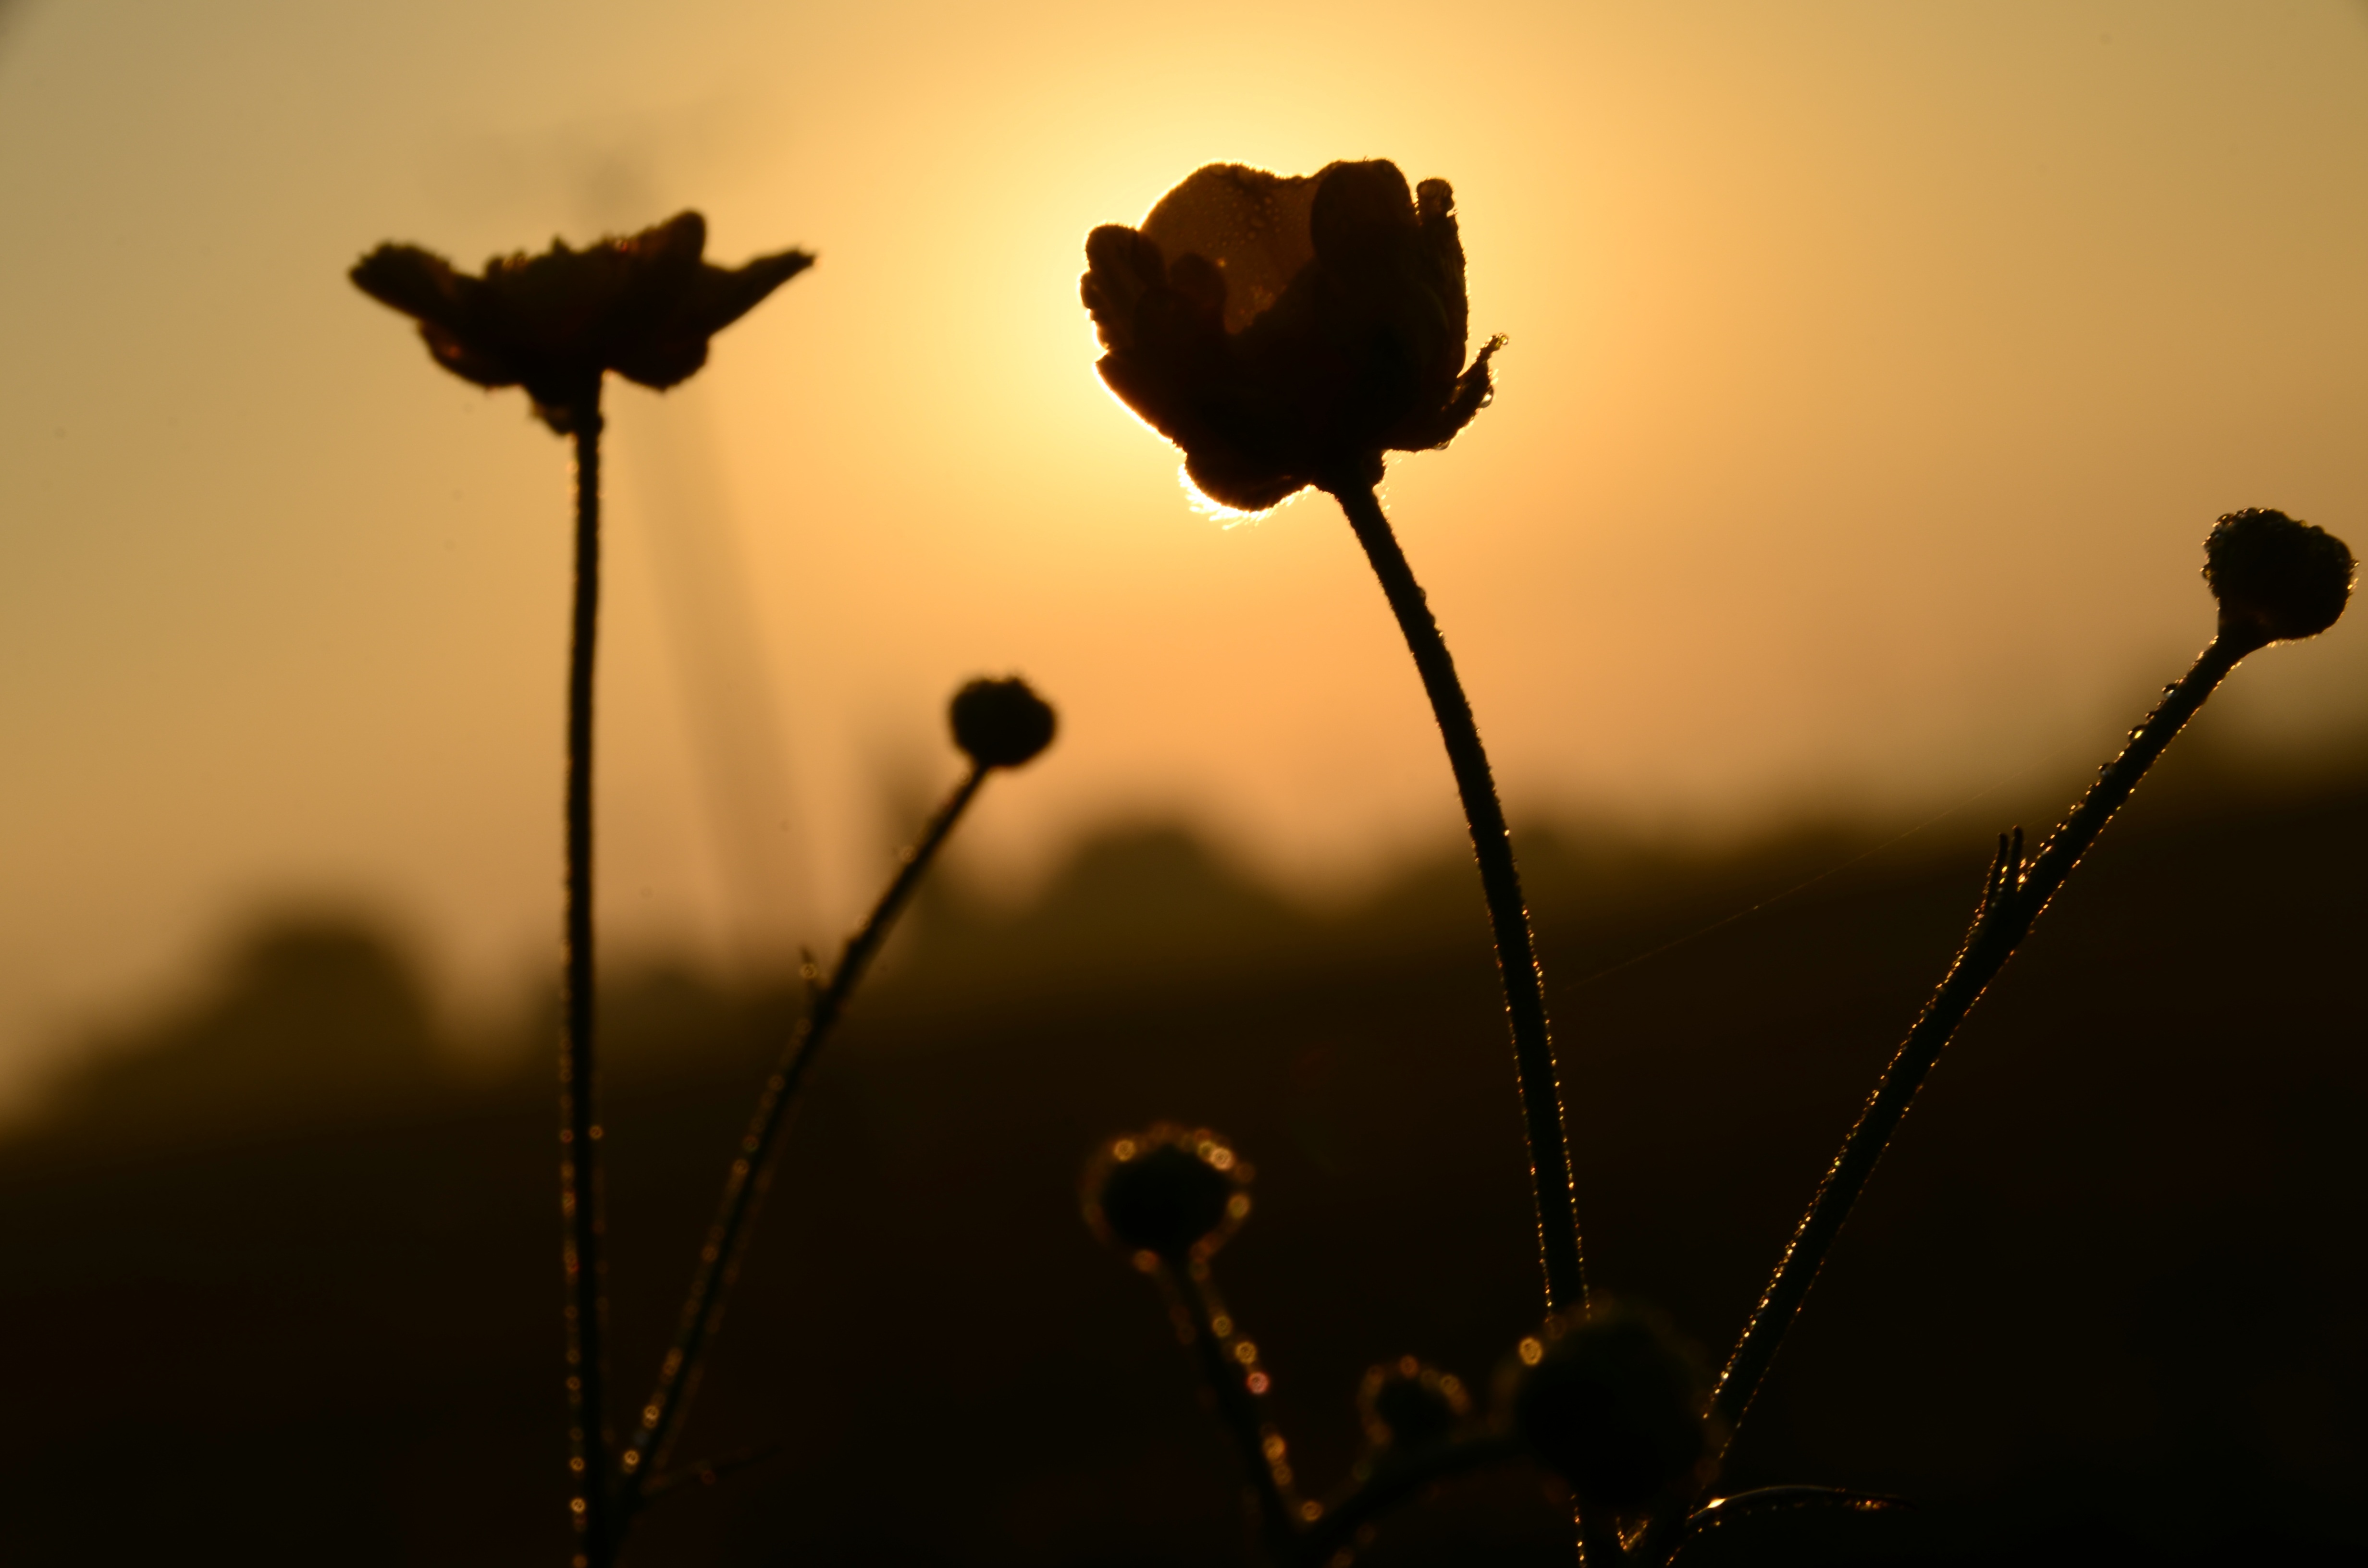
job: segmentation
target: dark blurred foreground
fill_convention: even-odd
[[[1235,1458],[1207,1418],[1155,1286],[1090,1242],[1076,1215],[1076,1170],[1095,1139],[1163,1116],[1221,1127],[1258,1163],[1258,1210],[1219,1259],[1219,1278],[1265,1360],[1304,1486],[1321,1495],[1356,1456],[1352,1391],[1367,1365],[1414,1351],[1484,1389],[1539,1301],[1524,1155],[1477,890],[1465,864],[1443,861],[1356,911],[1317,918],[1269,899],[1177,835],[1147,833],[1091,846],[1033,910],[995,918],[949,895],[929,903],[816,1080],[680,1459],[784,1444],[774,1460],[656,1504],[632,1554],[643,1563],[1199,1564],[1248,1560]],[[2362,1044],[2368,784],[2235,788],[2175,763],[2089,858],[1941,1063],[1833,1259],[1730,1461],[1723,1489],[1804,1480],[1902,1494],[1923,1507],[1847,1561],[2368,1562]],[[467,1080],[403,957],[365,928],[319,920],[259,931],[209,999],[114,1042],[43,1126],[0,1150],[0,1551],[8,1562],[549,1563],[565,1561],[554,1126],[545,1023],[525,1031],[507,1081]],[[1716,1356],[1733,1338],[1824,1164],[1952,949],[1977,885],[1993,803],[1871,856],[1850,833],[1806,833],[1713,861],[1522,839],[1562,1047],[1593,1283],[1661,1305]],[[619,1403],[647,1387],[732,1142],[795,1001],[652,970],[615,975],[603,1003]],[[1367,1563],[1568,1563],[1567,1528],[1534,1473],[1473,1481],[1387,1522]],[[1592,976],[1827,870],[1790,899],[1585,984]]]

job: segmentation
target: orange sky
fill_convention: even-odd
[[[1448,453],[1400,460],[1386,496],[1466,676],[1516,823],[1605,811],[1664,831],[1717,828],[1794,810],[1918,810],[2033,765],[2076,781],[2209,630],[2195,543],[2218,511],[2271,504],[2368,541],[2368,11],[2344,4],[1574,5],[1093,6],[405,5],[21,0],[0,16],[0,1102],[75,1028],[195,973],[232,918],[272,903],[355,901],[402,922],[452,982],[487,994],[548,960],[557,919],[560,684],[567,551],[565,453],[513,392],[484,394],[433,369],[404,322],[351,290],[343,270],[380,238],[416,240],[463,260],[703,209],[719,260],[803,244],[822,262],[719,340],[712,368],[676,394],[612,393],[611,595],[602,675],[602,919],[618,947],[729,954],[837,930],[882,870],[882,801],[950,780],[939,711],[961,677],[1018,668],[1063,708],[1058,750],[989,792],[964,846],[973,873],[1021,882],[1076,834],[1115,819],[1179,812],[1301,886],[1341,888],[1457,831],[1451,784],[1409,665],[1344,525],[1315,499],[1228,529],[1190,507],[1170,451],[1101,392],[1076,282],[1087,228],[1135,218],[1196,164],[1227,158],[1302,173],[1338,156],[1383,155],[1457,187],[1478,330],[1508,332],[1498,401]],[[2216,721],[2268,760],[2368,724],[2368,642],[2354,626],[2248,665]]]

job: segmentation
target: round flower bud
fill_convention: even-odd
[[[1204,1129],[1186,1129],[1163,1122],[1146,1131],[1115,1138],[1095,1152],[1084,1173],[1083,1192],[1087,1222],[1101,1239],[1149,1258],[1170,1262],[1213,1252],[1248,1213],[1250,1171],[1221,1136]]]
[[[1389,1448],[1403,1453],[1429,1447],[1448,1437],[1470,1415],[1470,1399],[1460,1380],[1407,1356],[1390,1365],[1374,1367],[1366,1373],[1358,1394],[1358,1410],[1370,1442],[1376,1449]]]
[[[1015,767],[1032,759],[1052,744],[1057,727],[1056,713],[1020,678],[1014,676],[1001,679],[981,678],[969,682],[957,692],[950,704],[950,722],[956,744],[981,768]]]
[[[1699,1361],[1664,1322],[1642,1312],[1600,1303],[1588,1318],[1549,1325],[1541,1341],[1524,1341],[1523,1358],[1531,1362],[1518,1384],[1513,1402],[1514,1427],[1523,1442],[1568,1483],[1580,1506],[1632,1515],[1677,1490],[1693,1475],[1709,1451],[1702,1415],[1707,1383]]]
[[[2205,540],[2206,563],[2203,572],[2219,602],[2222,632],[2259,642],[2310,637],[2329,629],[2344,610],[2352,584],[2354,559],[2342,540],[2274,509],[2248,508],[2221,517]]]

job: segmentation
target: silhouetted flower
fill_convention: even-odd
[[[600,375],[610,369],[640,384],[661,390],[679,383],[704,365],[710,338],[814,262],[812,255],[795,249],[761,256],[737,268],[718,267],[702,260],[706,223],[697,211],[686,211],[657,226],[575,250],[557,239],[547,253],[492,257],[480,278],[458,271],[442,257],[414,245],[383,244],[351,268],[352,281],[371,297],[416,319],[435,360],[457,375],[485,387],[524,386],[545,423],[562,433],[570,428],[575,410],[596,401]]]
[[[1518,1385],[1513,1404],[1514,1426],[1521,1439],[1569,1483],[1581,1507],[1630,1515],[1675,1492],[1694,1476],[1709,1450],[1702,1413],[1707,1384],[1696,1358],[1657,1316],[1600,1301],[1591,1315],[1571,1324],[1549,1324],[1543,1340],[1524,1345],[1524,1358],[1536,1358]]]
[[[1392,1365],[1372,1368],[1366,1373],[1358,1393],[1358,1409],[1370,1443],[1408,1453],[1447,1438],[1469,1415],[1470,1399],[1461,1381],[1409,1356]]]
[[[1247,1186],[1252,1173],[1222,1137],[1205,1129],[1191,1130],[1162,1122],[1144,1132],[1111,1139],[1087,1162],[1083,1187],[1087,1224],[1106,1241],[1168,1262],[1213,1252],[1249,1211]]]
[[[1391,162],[1336,162],[1312,176],[1290,178],[1236,165],[1201,167],[1156,203],[1139,229],[1104,225],[1088,235],[1082,293],[1106,350],[1099,374],[1120,398],[1185,451],[1190,480],[1210,498],[1247,511],[1267,508],[1307,484],[1379,481],[1383,450],[1443,447],[1489,399],[1491,340],[1468,367],[1464,262],[1448,183],[1428,179],[1415,192]]]
[[[950,704],[950,722],[955,743],[980,768],[1018,767],[1034,758],[1049,746],[1057,732],[1057,713],[1021,679],[1016,676],[1000,679],[982,678],[971,681],[959,690]]]
[[[2310,637],[2331,628],[2346,608],[2352,583],[2354,562],[2347,544],[2324,530],[2273,509],[2249,508],[2221,517],[2207,537],[2204,574],[2219,602],[2223,630],[2264,642]]]

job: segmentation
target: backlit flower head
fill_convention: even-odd
[[[2347,545],[2334,535],[2273,509],[2248,508],[2221,517],[2205,540],[2205,576],[2219,602],[2224,631],[2252,642],[2312,637],[2330,628],[2344,611],[2352,585],[2354,561]]]
[[[486,387],[524,386],[543,420],[558,432],[570,430],[575,411],[594,403],[604,370],[658,390],[677,385],[706,363],[709,339],[813,262],[813,256],[795,249],[759,257],[734,269],[704,261],[705,222],[697,211],[688,211],[631,236],[609,237],[579,251],[556,239],[548,252],[492,257],[481,277],[458,271],[444,258],[416,246],[385,243],[358,262],[349,276],[370,296],[415,318],[436,362],[466,380]]]
[[[1098,369],[1110,390],[1185,451],[1190,479],[1208,497],[1243,511],[1269,508],[1307,484],[1378,482],[1384,451],[1443,447],[1489,399],[1492,340],[1465,366],[1468,325],[1463,259],[1449,184],[1427,179],[1414,191],[1391,162],[1335,162],[1310,177],[1285,177],[1239,165],[1207,165],[1162,199],[1138,229],[1104,225],[1088,235],[1082,293],[1107,351]]]

